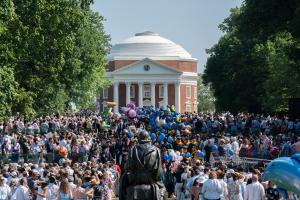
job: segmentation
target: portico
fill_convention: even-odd
[[[169,105],[174,105],[177,112],[192,112],[197,110],[197,59],[194,58],[180,46],[169,40],[160,36],[156,33],[147,31],[145,32],[136,34],[134,37],[129,38],[124,41],[113,46],[108,57],[109,62],[105,76],[112,83],[109,88],[104,89],[99,101],[105,106],[105,102],[114,101],[115,103],[114,112],[119,112],[120,108],[125,107],[132,102],[139,107],[147,107],[151,106],[155,108],[161,107],[165,108]],[[100,110],[104,110],[103,106]]]
[[[122,84],[126,85],[126,105],[127,105],[132,102],[135,102],[138,107],[140,107],[149,106],[149,105],[145,105],[145,101],[150,101],[150,107],[151,106],[155,108],[156,107],[160,107],[158,106],[159,104],[158,99],[161,99],[161,97],[156,95],[156,90],[157,86],[162,86],[163,88],[163,99],[162,99],[164,109],[169,104],[171,104],[168,97],[170,92],[169,89],[168,85],[173,85],[175,96],[175,103],[176,111],[180,113],[180,82],[176,81],[176,82],[169,81],[161,82],[154,82],[149,80],[145,80],[145,81],[136,82],[122,81],[115,81],[114,84],[114,103],[115,101],[116,105],[114,108],[114,112],[118,112],[118,109],[120,105],[120,95],[119,97],[120,84]],[[131,94],[130,96],[131,91],[130,89],[132,85],[138,85],[138,98],[137,96],[138,101],[136,103],[135,98],[136,97],[131,98]],[[145,95],[144,91],[145,86],[149,86],[150,84],[150,95]],[[147,94],[149,93],[148,91]]]
[[[168,104],[175,104],[176,110],[178,112],[180,112],[180,87],[183,80],[183,72],[179,71],[175,69],[154,61],[148,58],[142,60],[125,67],[118,69],[111,73],[107,73],[108,78],[113,82],[113,100],[116,104],[114,111],[118,113],[119,106],[125,106],[131,102],[135,102],[137,106],[142,107],[150,105],[154,107],[159,107],[159,101],[163,101],[163,105],[164,109]],[[120,100],[121,98],[119,93],[125,94],[126,98],[125,99],[125,105],[120,105]],[[149,101],[151,103],[149,105],[145,105],[145,101]],[[168,98],[173,96],[169,94],[175,94],[175,96],[171,99]],[[124,87],[125,84],[125,91],[122,90]]]

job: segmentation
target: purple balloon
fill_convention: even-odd
[[[137,115],[135,110],[131,109],[127,112],[127,117],[128,117],[132,119],[136,117]]]
[[[136,105],[134,103],[130,103],[127,105],[127,109],[128,108],[135,110],[136,109]]]

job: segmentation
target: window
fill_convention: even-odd
[[[157,104],[159,104],[159,108],[163,108],[164,106],[164,101],[161,101]]]
[[[191,103],[188,101],[186,104],[186,112],[191,112],[192,111],[191,107]]]
[[[191,86],[186,86],[186,98],[191,98]]]
[[[164,98],[164,87],[165,86],[161,85],[159,87],[159,98]]]
[[[135,85],[131,85],[130,88],[130,98],[135,98]]]
[[[107,99],[108,97],[108,88],[104,88],[103,91],[103,96],[102,94],[103,99]]]
[[[144,98],[151,98],[151,86],[149,85],[144,85],[144,91],[143,89],[144,93]]]
[[[197,86],[194,86],[194,99],[197,99]]]

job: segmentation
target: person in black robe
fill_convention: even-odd
[[[122,176],[120,181],[119,194],[119,200],[159,200],[163,199],[161,191],[163,191],[164,185],[161,180],[162,168],[161,158],[160,151],[158,148],[151,144],[151,140],[149,140],[149,135],[146,131],[142,131],[139,135],[139,144],[134,146],[130,149],[126,166],[125,172]]]

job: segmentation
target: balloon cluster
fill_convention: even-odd
[[[137,116],[136,107],[134,103],[129,103],[126,108],[127,108],[125,112],[126,116],[130,119],[132,120],[136,118]]]
[[[196,153],[196,157],[197,156],[201,158],[204,158],[206,154],[204,153],[206,152],[201,151],[197,151]]]
[[[105,107],[103,111],[101,116],[103,117],[101,118],[107,119],[105,118],[110,118],[114,115],[112,111],[112,108],[110,107]]]
[[[158,138],[157,140],[158,142],[162,142],[165,138],[166,137],[164,133],[161,133]]]

